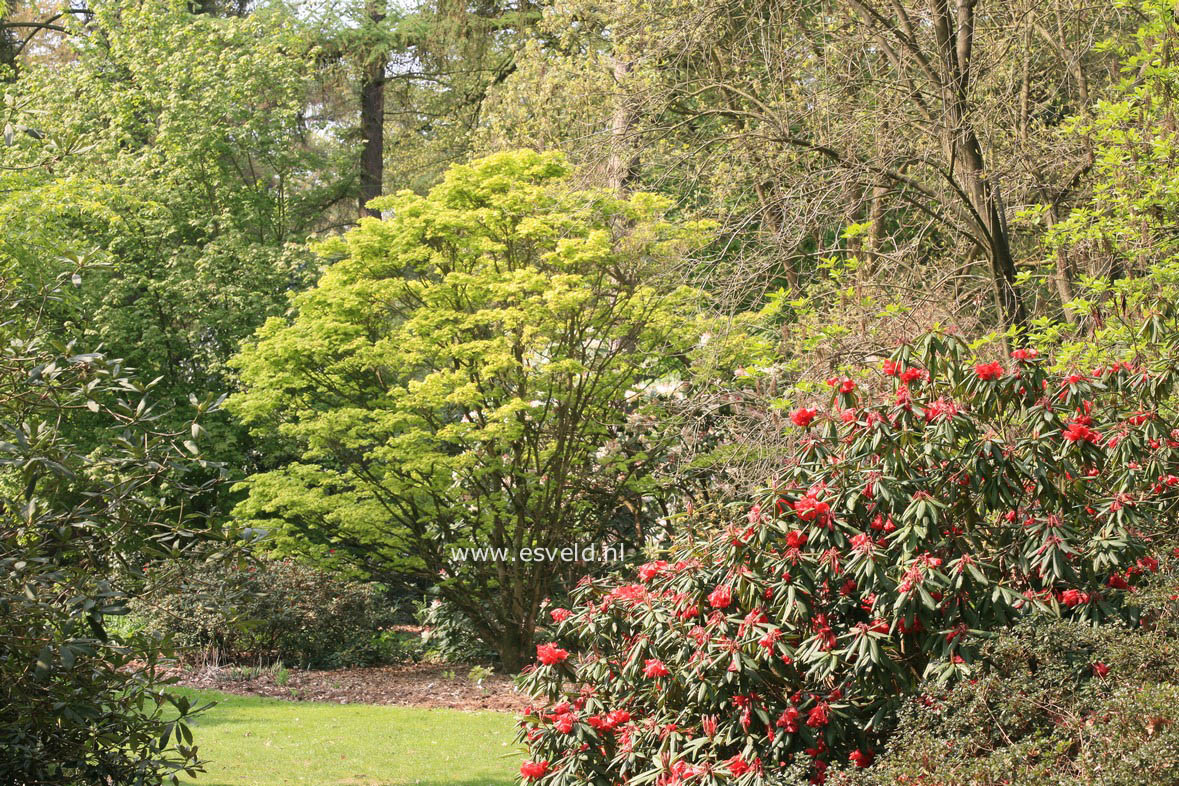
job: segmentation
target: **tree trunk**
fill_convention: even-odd
[[[21,47],[13,29],[5,24],[4,8],[0,6],[0,81],[5,82],[14,82],[17,76],[18,68],[17,58]]]
[[[630,182],[636,178],[638,171],[638,158],[633,141],[629,138],[635,119],[636,110],[632,100],[626,93],[624,83],[633,66],[632,62],[616,56],[613,60],[613,73],[617,91],[611,122],[610,151],[606,169],[607,187],[620,196],[624,194]]]
[[[517,674],[526,666],[534,661],[535,655],[533,648],[534,638],[532,631],[532,622],[522,623],[511,621],[505,624],[496,642],[496,648],[504,674]]]
[[[368,53],[368,60],[364,66],[364,74],[360,90],[361,112],[360,124],[363,144],[360,160],[359,187],[359,216],[381,217],[379,211],[368,207],[368,202],[381,195],[383,179],[383,136],[385,74],[388,56],[384,50]],[[374,26],[385,18],[383,0],[367,0],[366,11]]]
[[[799,274],[791,261],[781,233],[781,209],[779,205],[767,196],[766,190],[771,184],[756,183],[754,188],[759,202],[762,227],[768,236],[768,242],[777,247],[782,259],[782,267],[791,293],[796,293],[800,290]]]
[[[986,179],[982,169],[981,152],[977,156],[977,163],[969,163],[971,168],[966,178],[972,206],[980,217],[988,247],[988,252],[994,284],[996,301],[1004,326],[1008,328],[1015,327],[1023,331],[1027,326],[1027,316],[1023,301],[1015,282],[1016,270],[1010,246],[1010,237],[996,188]],[[974,140],[975,148],[977,153],[977,140]],[[969,137],[974,138],[972,129]]]
[[[869,209],[869,219],[871,226],[868,236],[866,257],[868,261],[869,272],[873,273],[877,271],[885,242],[886,234],[884,224],[884,216],[885,198],[888,192],[888,187],[880,183],[872,187]]]
[[[968,98],[974,26],[973,10],[976,0],[960,0],[952,13],[946,0],[929,0],[942,71],[940,76],[943,108],[946,120],[943,130],[943,143],[948,164],[956,176],[967,203],[971,219],[986,250],[991,267],[996,303],[1003,325],[1007,328],[1027,329],[1027,314],[1015,281],[1016,272],[1010,244],[1010,237],[997,184],[992,173],[987,172],[980,141],[969,119]]]
[[[1069,325],[1076,324],[1076,315],[1068,304],[1074,299],[1070,266],[1067,250],[1059,247],[1055,255],[1055,273],[1053,277],[1063,313]],[[1049,231],[1057,223],[1059,216],[1055,205],[1050,205],[1046,218]]]

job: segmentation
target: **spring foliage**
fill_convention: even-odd
[[[281,542],[293,548],[331,544],[349,551],[375,575],[399,570],[435,579],[443,596],[458,607],[513,668],[530,645],[537,609],[563,567],[560,562],[514,560],[522,548],[557,548],[608,537],[621,510],[632,529],[653,481],[647,470],[667,444],[628,436],[629,426],[648,417],[654,382],[689,369],[702,332],[694,311],[705,296],[697,290],[661,286],[660,270],[701,240],[700,227],[664,221],[665,200],[644,193],[622,200],[602,192],[572,190],[563,156],[522,151],[500,154],[452,170],[426,198],[405,192],[377,203],[390,218],[369,221],[323,251],[338,257],[315,288],[294,298],[293,319],[271,318],[236,360],[245,390],[228,404],[259,432],[274,428],[301,451],[299,460],[249,480],[250,496],[238,513],[278,532]],[[508,557],[492,561],[451,559],[455,547],[505,549]]]

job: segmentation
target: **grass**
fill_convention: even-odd
[[[308,702],[294,702],[179,689],[194,699],[219,703],[191,724],[202,757],[208,760],[207,772],[191,783],[197,786],[485,786],[510,786],[522,756],[513,742],[514,718],[510,714]]]

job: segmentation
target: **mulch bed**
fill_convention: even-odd
[[[261,696],[296,701],[324,701],[343,704],[355,703],[468,710],[488,710],[518,713],[528,704],[527,695],[517,692],[511,678],[496,674],[485,678],[481,687],[467,677],[471,667],[465,666],[426,664],[406,664],[390,666],[323,670],[288,670],[284,685],[278,685],[274,670],[264,670],[255,676],[243,675],[244,669],[229,667],[214,667],[179,672],[179,684],[198,689],[210,689],[232,694]]]

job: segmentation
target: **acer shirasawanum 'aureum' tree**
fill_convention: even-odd
[[[702,227],[665,221],[666,201],[645,193],[621,199],[601,191],[574,191],[567,182],[571,170],[560,155],[518,151],[454,167],[425,198],[406,191],[378,202],[387,219],[370,219],[323,251],[337,258],[315,288],[294,298],[291,318],[269,320],[236,360],[244,390],[228,403],[256,431],[278,433],[301,453],[298,461],[251,478],[239,515],[273,530],[279,547],[352,555],[352,562],[375,576],[412,575],[435,581],[442,596],[461,610],[512,671],[529,655],[539,605],[564,576],[581,576],[587,569],[555,559],[521,559],[523,549],[558,549],[616,539],[619,518],[637,535],[653,516],[651,471],[669,442],[656,434],[658,381],[683,377],[705,350],[714,364],[734,338],[702,342],[701,291],[660,284],[661,274],[684,253],[704,241]],[[456,560],[454,548],[504,549],[499,558]]]

